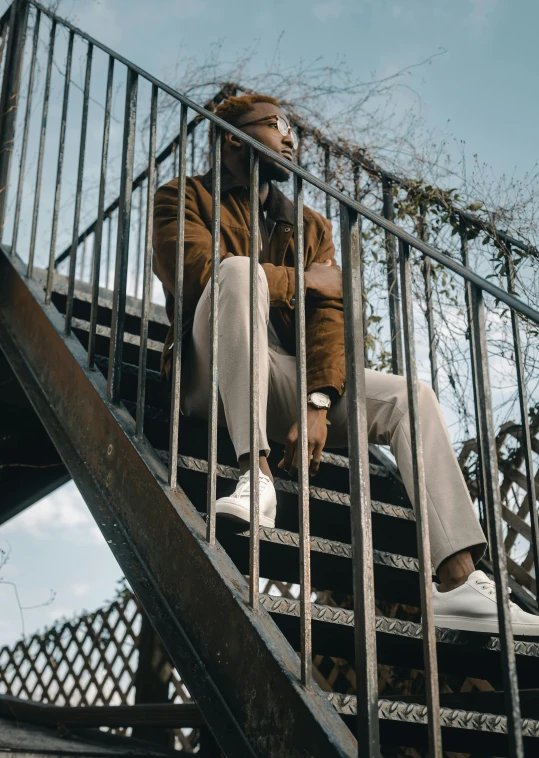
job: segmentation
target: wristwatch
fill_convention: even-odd
[[[314,407],[318,409],[329,409],[331,406],[331,402],[330,397],[326,394],[322,392],[314,392],[308,395],[307,402]]]

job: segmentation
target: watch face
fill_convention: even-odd
[[[325,408],[330,406],[330,401],[328,397],[323,393],[317,392],[311,393],[311,403],[317,407],[321,408]]]

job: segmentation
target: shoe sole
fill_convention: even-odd
[[[233,502],[228,502],[220,500],[217,506],[216,515],[221,516],[239,522],[250,523],[250,514],[248,510]],[[275,524],[275,520],[261,514],[259,516],[259,525],[265,527],[274,528]]]
[[[456,630],[485,633],[495,635],[499,635],[499,627],[497,621],[481,620],[465,617],[434,615],[434,622],[435,626]],[[539,624],[535,625],[512,622],[513,635],[522,636],[530,636],[539,637]]]

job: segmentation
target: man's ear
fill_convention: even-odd
[[[236,150],[241,148],[244,143],[238,138],[234,135],[229,132],[224,132],[224,140],[231,148]]]

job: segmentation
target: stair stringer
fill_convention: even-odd
[[[299,659],[265,610],[249,608],[247,583],[222,548],[207,545],[203,520],[181,490],[172,493],[167,485],[166,470],[148,442],[134,439],[134,421],[125,408],[108,403],[104,376],[86,367],[86,354],[76,336],[65,336],[63,319],[53,306],[43,304],[43,288],[25,277],[21,260],[0,251],[0,344],[81,492],[93,516],[225,753],[230,756],[309,756],[325,758],[357,755],[356,741],[316,683],[309,691],[300,684]]]

